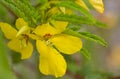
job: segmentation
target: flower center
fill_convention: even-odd
[[[47,40],[53,36],[50,34],[46,34],[42,37],[46,40]]]
[[[29,36],[25,34],[22,34],[23,38],[24,40],[25,38],[26,44],[28,44],[29,38]]]

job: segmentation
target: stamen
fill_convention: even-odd
[[[26,42],[26,45],[28,45],[29,37],[28,35],[24,34],[22,34],[24,40],[25,38]]]
[[[50,34],[46,34],[42,37],[46,40],[47,40],[53,36]]]
[[[47,46],[50,45],[48,46],[53,46],[53,43],[48,40],[45,42]]]

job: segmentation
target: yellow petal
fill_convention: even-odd
[[[15,37],[17,33],[16,29],[15,29],[10,25],[6,23],[0,22],[0,26],[2,31],[7,39],[11,39],[15,38]]]
[[[31,39],[35,40],[40,39],[40,37],[34,34],[32,34],[28,33],[28,35]]]
[[[21,49],[20,54],[21,52],[21,59],[26,59],[31,57],[33,50],[33,46],[29,41],[25,47]]]
[[[39,50],[40,55],[44,56],[48,55],[47,54],[48,49],[44,40],[43,41],[39,40],[36,40],[36,45],[38,52]]]
[[[102,1],[103,0],[89,0],[89,1],[91,4],[98,12],[103,13],[104,11],[104,5]]]
[[[59,33],[63,32],[66,28],[68,24],[68,22],[60,21],[55,21],[54,25],[58,32]]]
[[[44,41],[38,40],[37,39],[37,43],[36,43],[38,51],[40,52],[40,61],[39,68],[41,72],[42,73],[46,75],[52,75],[56,77],[61,77],[65,74],[66,70],[66,66],[67,66],[65,61],[62,55],[60,55],[60,53],[53,48],[49,46],[46,45]]]
[[[65,7],[60,7],[60,9],[65,15],[66,11],[65,13]]]
[[[49,34],[53,35],[58,33],[57,30],[48,23],[38,26],[37,27],[34,31],[34,33],[36,33],[38,35],[43,36],[47,34]]]
[[[23,26],[18,32],[16,36],[16,37],[22,34],[26,33],[30,31],[30,28],[27,26]]]
[[[59,12],[59,8],[58,7],[54,7],[50,9],[47,14],[52,15],[58,12]]]
[[[8,47],[13,50],[17,52],[21,53],[21,59],[25,59],[29,58],[32,54],[33,50],[33,47],[31,43],[29,41],[27,45],[26,43],[26,46],[25,46],[21,44],[21,40],[17,39],[14,39],[12,40],[8,43]]]
[[[20,29],[24,26],[28,26],[27,22],[25,22],[23,18],[18,18],[16,21],[16,25],[17,29]]]
[[[47,58],[40,56],[40,63],[39,68],[41,72],[42,73],[46,75],[52,75],[56,77],[61,77],[65,74],[66,70],[66,63],[62,55],[54,53],[56,52],[52,50],[52,54],[48,54],[47,57]]]
[[[13,39],[9,42],[8,43],[8,47],[13,50],[17,52],[20,52],[21,48],[21,43],[19,39]]]
[[[76,0],[75,3],[83,7],[84,8],[89,11],[88,7],[86,5],[83,0]]]
[[[81,42],[80,38],[68,35],[64,34],[62,34],[60,35],[55,37],[50,40],[56,47],[58,50],[66,54],[72,54],[78,51],[82,48],[82,40]]]

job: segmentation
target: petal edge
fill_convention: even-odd
[[[69,35],[64,34],[60,34],[62,35],[59,35],[55,37],[50,40],[56,47],[57,49],[63,53],[68,54],[73,54],[78,51],[82,48],[82,42],[80,38]]]

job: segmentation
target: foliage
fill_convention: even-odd
[[[19,30],[16,25],[18,33],[16,36],[21,35],[22,37],[22,33],[26,31],[29,31],[29,35],[30,34],[36,35],[35,37],[31,36],[29,36],[31,37],[33,42],[35,38],[36,41],[38,41],[38,36],[39,36],[41,40],[40,34],[34,33],[37,32],[32,30],[36,29],[39,25],[45,24],[49,22],[51,24],[48,26],[52,26],[54,28],[58,28],[54,26],[56,25],[55,21],[60,21],[67,22],[69,23],[67,27],[64,31],[61,32],[61,34],[66,34],[74,37],[81,38],[79,39],[83,38],[83,39],[92,41],[104,46],[107,46],[107,42],[102,38],[101,37],[89,32],[84,32],[80,30],[83,28],[85,27],[83,26],[90,26],[102,28],[107,28],[107,25],[99,21],[95,18],[93,16],[85,7],[79,5],[73,0],[65,0],[67,1],[61,0],[35,0],[36,2],[34,5],[31,1],[33,0],[0,0],[0,8],[3,7],[13,14],[16,18],[22,18],[26,21],[24,22],[23,22],[23,26],[27,26],[24,23],[28,23],[27,27],[22,28],[22,30]],[[0,52],[1,56],[0,58],[1,62],[3,61],[6,63],[0,63],[0,70],[5,72],[0,72],[0,78],[4,79],[8,79],[9,78],[2,78],[2,74],[3,76],[4,77],[8,77],[12,79],[14,79],[11,73],[8,63],[6,52],[4,47],[1,47],[5,45],[2,43],[3,39],[1,35],[0,40],[0,49],[2,49]],[[80,46],[79,52],[83,55],[88,59],[90,60],[91,59],[91,55],[89,51],[83,47],[82,46],[82,50]],[[2,9],[1,10],[0,15],[4,15],[0,18],[0,20],[5,21],[10,21],[6,18],[9,17],[6,10]],[[73,64],[69,65],[72,66],[74,69],[70,71],[76,72],[77,70]],[[4,27],[0,26],[0,27],[2,31]],[[7,74],[8,72],[8,76],[4,76],[6,72]],[[90,4],[90,2],[86,1],[84,2]],[[59,48],[54,48],[57,50],[59,50]],[[28,42],[28,41],[25,37],[26,42]],[[39,48],[38,44],[37,47],[38,48]],[[59,75],[55,75],[56,77]],[[3,20],[1,19],[2,17],[3,19]],[[55,47],[52,45],[51,45],[51,46]],[[88,77],[85,78],[88,79]],[[27,34],[28,34],[28,33],[24,33]],[[51,35],[46,35],[49,36]],[[61,51],[64,52],[66,51]],[[98,4],[97,6],[99,6]],[[22,22],[21,23],[18,24],[21,24]],[[40,31],[42,31],[41,29]],[[33,48],[32,46],[31,48]],[[93,6],[94,8],[94,5]],[[17,22],[16,23],[17,25]],[[13,27],[14,29],[14,26]],[[4,34],[4,31],[3,32]],[[47,39],[48,41],[48,38]],[[46,39],[45,40],[46,42]],[[20,51],[21,53],[21,50]]]

